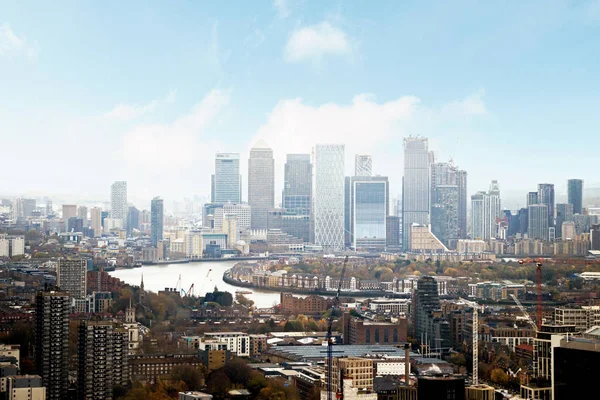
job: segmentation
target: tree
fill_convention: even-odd
[[[249,299],[242,294],[240,293],[236,293],[236,301],[240,304],[247,307],[251,307],[254,305],[254,301],[250,299]]]
[[[235,359],[223,366],[223,370],[232,383],[237,384],[243,385],[245,386],[248,382],[252,374],[252,370],[243,360],[239,359]]]
[[[490,376],[490,380],[495,383],[505,385],[508,383],[508,376],[505,371],[499,368],[496,368],[491,371]]]
[[[464,354],[460,353],[456,353],[451,356],[450,357],[450,362],[458,366],[465,366],[466,364],[466,360]]]
[[[187,390],[195,391],[199,390],[203,387],[204,381],[204,377],[200,370],[190,365],[182,365],[180,366],[175,366],[171,373],[171,379],[175,381],[182,381],[185,385]]]

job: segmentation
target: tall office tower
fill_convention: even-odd
[[[57,285],[61,290],[69,293],[72,298],[79,299],[85,299],[87,288],[87,262],[85,259],[77,258],[71,258],[69,259],[59,259],[57,267]]]
[[[267,219],[268,213],[274,206],[274,165],[273,152],[263,140],[260,140],[250,151],[248,163],[248,204],[252,207],[251,224],[251,229],[268,229]]]
[[[79,206],[78,209],[77,214],[78,218],[81,218],[83,226],[86,227],[88,227],[88,208],[84,206]]]
[[[15,218],[26,218],[32,216],[33,212],[36,208],[36,199],[16,198],[14,205],[14,214]]]
[[[101,235],[102,231],[102,209],[99,207],[93,207],[90,211],[90,226],[91,228],[94,232],[94,236],[97,237]]]
[[[489,224],[490,220],[488,217],[490,205],[488,193],[480,191],[471,196],[471,226],[472,234],[471,232],[472,239],[479,240],[489,240],[490,228]]]
[[[77,217],[71,217],[67,222],[67,231],[70,232],[83,232],[83,227],[84,227],[82,218]]]
[[[284,170],[284,183],[282,205],[287,214],[304,215],[310,215],[312,191],[312,166],[309,154],[288,154]]]
[[[125,224],[127,217],[128,206],[127,203],[127,182],[123,181],[115,181],[111,186],[111,218],[116,219],[121,219]]]
[[[62,208],[62,217],[63,221],[65,224],[65,228],[70,218],[75,217],[77,217],[77,206],[75,205],[63,205]]]
[[[49,201],[46,201],[46,215],[52,215],[54,214],[52,201],[51,200],[47,200]]]
[[[562,225],[564,222],[573,221],[574,207],[571,203],[560,203],[556,205],[556,230],[557,236],[561,235],[562,238]]]
[[[408,246],[410,246],[410,235],[411,227],[414,223],[424,225],[429,224],[430,198],[429,199],[430,182],[428,142],[427,138],[413,137],[404,138],[404,166],[403,189],[403,199],[402,203],[403,207],[403,236],[402,241],[404,250],[408,250]]]
[[[159,197],[155,197],[151,202],[151,238],[152,246],[157,247],[159,241],[163,239],[163,221],[164,215],[163,200]]]
[[[140,211],[134,206],[129,206],[128,209],[127,221],[126,225],[127,233],[128,236],[131,236],[134,229],[139,231],[140,227]]]
[[[467,236],[467,172],[464,170],[456,170],[456,184],[458,188],[458,216],[459,234],[459,238],[466,238]]]
[[[400,250],[400,225],[401,221],[399,216],[388,216],[386,220],[386,250],[391,251],[395,251]]]
[[[497,180],[492,180],[488,194],[490,199],[490,210],[489,208],[490,216],[489,214],[490,222],[490,238],[494,238],[498,237],[498,223],[502,218],[502,211],[499,186]]]
[[[541,204],[533,204],[528,207],[528,237],[531,239],[545,240],[546,242],[549,238],[548,213],[548,205],[539,203]]]
[[[592,224],[590,228],[590,250],[600,250],[600,225],[596,224]]]
[[[358,249],[371,251],[384,250],[386,245],[386,219],[389,214],[389,186],[387,177],[377,176],[355,176],[346,178],[345,187],[345,230],[346,246]]]
[[[518,232],[521,236],[522,238],[528,231],[528,208],[520,208],[518,212],[519,229]]]
[[[538,184],[538,203],[547,205],[548,211],[548,227],[554,227],[555,223],[554,219],[555,217],[555,193],[553,184]]]
[[[118,386],[127,384],[128,376],[127,358],[128,352],[128,331],[118,327],[113,323],[108,321],[82,321],[79,326],[78,335],[78,398],[92,400],[113,399],[113,389]]]
[[[314,205],[313,209],[314,243],[323,247],[327,251],[344,249],[344,145],[328,144],[317,144],[314,151],[314,166],[315,170],[314,187]]]
[[[239,154],[235,153],[217,153],[215,160],[215,171],[214,178],[211,183],[214,192],[211,195],[212,203],[224,204],[228,202],[237,203],[241,203],[241,180],[239,172]]]
[[[68,398],[69,376],[69,315],[71,307],[71,300],[68,294],[63,292],[45,292],[39,291],[36,297],[35,364],[38,373],[42,378],[43,385],[47,388],[46,399],[51,400],[62,400]]]
[[[568,203],[573,205],[573,214],[583,214],[583,180],[579,179],[569,179],[568,182]]]
[[[527,206],[534,204],[538,204],[539,202],[538,196],[538,192],[528,192],[527,197]]]
[[[438,348],[446,348],[449,344],[449,326],[447,322],[434,316],[434,312],[440,310],[440,304],[437,281],[432,277],[428,276],[424,276],[418,280],[415,292],[413,295],[413,302],[415,303],[412,308],[413,318],[413,327],[415,334],[415,338],[422,344],[431,346],[431,349]]]
[[[355,154],[355,176],[363,177],[372,175],[372,160],[371,155],[363,155]]]

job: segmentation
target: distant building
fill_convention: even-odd
[[[429,276],[425,276],[418,279],[417,288],[413,295],[413,302],[412,306],[413,314],[413,328],[415,333],[414,337],[418,340],[420,344],[428,346],[432,349],[447,349],[450,345],[450,328],[448,322],[441,318],[440,304],[438,290],[438,285],[435,279]]]
[[[345,184],[345,229],[346,245],[356,250],[384,250],[386,245],[386,219],[389,214],[389,186],[387,177],[375,176],[356,176],[354,177],[346,177]]]
[[[568,179],[568,203],[573,205],[573,214],[583,214],[583,180],[579,179]]]
[[[190,354],[143,354],[138,355],[129,355],[129,362],[132,380],[136,380],[142,383],[156,383],[159,377],[171,374],[174,367],[181,366],[189,366],[197,368],[201,365],[198,355]]]
[[[536,239],[546,241],[549,239],[548,212],[548,205],[541,203],[539,204],[533,204],[528,207],[528,235],[529,239]]]
[[[338,392],[343,392],[351,395],[346,389],[346,381],[349,387],[364,393],[372,393],[372,397],[365,397],[365,399],[377,399],[377,394],[373,392],[374,373],[373,360],[371,359],[355,357],[339,358],[335,357],[333,360],[331,381],[332,390],[334,394]],[[326,392],[322,392],[321,398],[324,398],[323,393],[326,397]],[[328,373],[326,368],[326,383]],[[343,381],[344,388],[340,387]],[[344,396],[346,397],[355,398],[350,396]]]
[[[123,181],[115,181],[111,186],[111,218],[115,219],[119,219],[126,223],[127,217],[128,208],[127,197],[127,182]]]
[[[402,217],[403,223],[402,230],[403,234],[402,241],[404,250],[410,249],[411,242],[410,237],[412,224],[428,225],[430,222],[429,214],[430,208],[430,200],[429,196],[430,188],[430,165],[427,138],[415,137],[404,138],[404,166],[402,212]]]
[[[471,196],[471,218],[472,239],[487,241],[496,238],[498,233],[497,229],[498,223],[502,216],[500,193],[497,181],[492,181],[489,192],[481,191]]]
[[[36,299],[36,317],[35,362],[37,372],[42,378],[42,384],[47,388],[47,400],[62,400],[68,398],[69,376],[69,315],[71,304],[69,295],[64,292],[38,292]]]
[[[555,195],[554,184],[542,183],[544,184],[538,184],[538,204],[546,204],[547,208],[548,227],[555,227],[555,221],[554,219],[555,215]]]
[[[250,338],[248,334],[240,332],[212,332],[204,334],[208,338],[212,338],[228,344],[228,348],[239,357],[250,357]]]
[[[288,154],[286,161],[284,173],[284,183],[282,205],[285,213],[289,215],[310,215],[312,194],[312,174],[313,170],[310,158],[310,154]]]
[[[134,206],[130,206],[129,208],[128,206],[127,220],[126,227],[128,236],[131,236],[133,231],[135,230],[139,230],[140,228],[140,211]]]
[[[280,297],[281,313],[297,315],[300,314],[311,315],[320,314],[331,307],[331,299],[325,298],[320,296],[312,295],[305,297],[297,297],[290,293],[281,293]]]
[[[231,352],[226,349],[214,349],[206,348],[203,350],[199,350],[198,354],[201,363],[206,367],[209,372],[216,370],[225,366],[231,359]]]
[[[57,279],[56,284],[61,290],[69,293],[72,298],[77,299],[85,299],[87,292],[87,260],[80,258],[69,258],[67,259],[59,259],[57,266]]]
[[[562,235],[562,226],[564,222],[569,222],[573,221],[573,204],[568,204],[562,203],[564,204],[556,204],[556,230],[557,236],[564,238]]]
[[[371,155],[363,155],[355,154],[355,172],[354,176],[361,177],[367,177],[372,176],[372,160]]]
[[[156,247],[159,241],[163,239],[163,222],[164,216],[163,199],[159,197],[155,197],[151,202],[151,241],[153,246]]]
[[[412,251],[417,252],[431,253],[444,252],[448,251],[447,247],[431,232],[430,226],[426,226],[413,224],[410,228],[411,229],[410,240],[410,244],[408,248]]]
[[[314,241],[316,245],[321,246],[325,251],[340,250],[344,249],[344,145],[328,144],[317,144],[314,151],[315,162],[314,201],[313,219],[314,223]]]
[[[239,154],[235,153],[217,153],[215,160],[215,173],[212,177],[211,203],[224,204],[228,202],[235,203],[241,203],[242,199],[241,192],[241,179],[239,165]]]
[[[274,163],[273,152],[264,141],[260,140],[250,151],[248,163],[248,203],[252,208],[251,229],[267,229],[267,217],[268,213],[274,206]]]
[[[178,395],[178,400],[209,400],[214,399],[212,395],[201,392],[194,391],[190,391],[188,392],[179,392]]]
[[[94,232],[94,236],[99,237],[102,233],[102,209],[99,207],[93,207],[90,211],[90,226],[91,228]]]
[[[590,231],[590,250],[600,250],[600,225],[596,224],[595,224],[591,226]]]
[[[62,219],[66,226],[69,220],[69,219],[73,217],[77,217],[77,206],[75,205],[68,205],[66,204],[62,206]]]
[[[0,234],[0,258],[3,257],[10,258],[21,255],[25,254],[25,243],[24,236],[9,236]]]
[[[529,192],[527,195],[527,201],[526,203],[527,207],[534,204],[538,204],[539,202],[538,196],[538,192]]]
[[[7,377],[7,383],[6,388],[7,400],[47,400],[47,390],[42,384],[42,378],[38,375],[16,375]]]
[[[359,344],[404,344],[407,340],[407,319],[404,317],[399,317],[397,323],[372,321],[353,317],[348,313],[345,313],[343,318],[344,340],[344,344],[348,344],[352,345]]]
[[[596,340],[573,338],[565,338],[560,341],[559,345],[553,348],[553,353],[554,363],[552,380],[553,384],[553,396],[554,400],[584,399],[597,391],[598,366],[600,362],[600,342]]]
[[[401,238],[400,233],[400,226],[401,222],[400,217],[394,216],[387,216],[386,221],[386,250],[389,251],[400,250],[400,242]]]

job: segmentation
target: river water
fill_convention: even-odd
[[[271,307],[279,303],[280,296],[279,292],[272,292],[262,291],[250,288],[242,288],[233,286],[223,281],[223,273],[235,265],[237,261],[225,261],[221,262],[197,262],[155,265],[146,265],[139,268],[121,269],[109,272],[111,276],[116,277],[127,284],[139,286],[143,275],[145,290],[156,292],[163,290],[167,287],[175,288],[181,274],[181,287],[186,291],[194,284],[194,295],[203,296],[208,292],[212,292],[216,286],[221,291],[227,291],[235,295],[236,290],[251,291],[246,297],[254,301],[256,306],[260,308],[266,308]]]

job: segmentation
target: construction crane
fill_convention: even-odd
[[[542,321],[543,315],[542,300],[543,302],[542,295],[542,260],[541,258],[537,260],[529,259],[523,259],[519,260],[519,264],[524,265],[524,264],[535,263],[536,267],[536,315],[537,331],[541,330]]]
[[[177,291],[181,292],[182,289],[181,274],[179,274],[179,277],[176,285],[175,288]]]
[[[213,269],[209,269],[206,275],[207,279],[209,275],[212,270]]]
[[[192,283],[192,284],[188,290],[189,291],[185,291],[182,287],[181,289],[182,294],[183,292],[184,297],[193,297],[194,283]]]
[[[484,309],[484,306],[480,306],[475,302],[461,298],[459,299],[464,302],[473,308],[473,318],[472,331],[473,341],[472,345],[473,349],[472,351],[473,355],[472,366],[472,385],[477,387],[478,383],[478,336],[479,332],[478,323],[478,316],[480,309],[483,313]]]
[[[338,289],[331,308],[331,313],[329,317],[328,326],[326,337],[327,343],[327,373],[328,371],[327,380],[327,400],[332,400],[332,380],[333,358],[333,347],[332,328],[335,311],[339,304],[339,300],[342,287],[348,259],[346,255],[343,265],[339,281]],[[342,388],[341,386],[336,394],[336,398],[339,399],[343,398]]]
[[[538,327],[535,322],[534,322],[525,308],[522,304],[514,294],[510,294],[510,295],[517,305],[529,324],[531,325],[535,332],[538,332]]]

